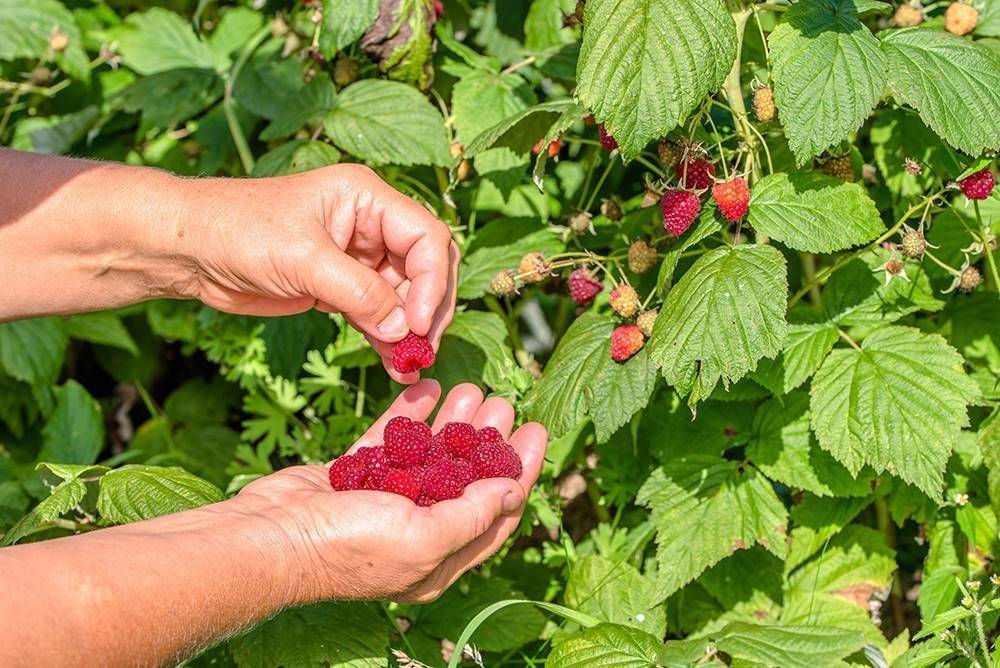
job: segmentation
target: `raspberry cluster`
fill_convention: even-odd
[[[495,428],[487,427],[477,430],[471,423],[449,422],[435,435],[426,423],[399,416],[389,421],[383,430],[383,446],[361,448],[355,453],[342,456],[333,462],[329,471],[329,480],[333,490],[379,490],[407,497],[421,506],[429,506],[439,501],[460,497],[467,485],[476,480],[501,477],[517,479],[521,475],[522,465],[518,455]]]

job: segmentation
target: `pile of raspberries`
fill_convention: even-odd
[[[407,497],[420,506],[429,506],[439,501],[458,498],[468,484],[480,479],[504,477],[518,479],[522,473],[521,459],[496,428],[490,427],[479,429],[468,423],[450,422],[434,435],[427,424],[398,415],[387,423],[383,433],[383,445],[379,447],[363,447],[353,454],[344,455],[334,461],[329,470],[329,480],[334,490],[379,490]]]

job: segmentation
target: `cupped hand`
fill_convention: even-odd
[[[459,421],[497,428],[522,458],[523,472],[518,480],[502,478],[481,480],[468,485],[461,497],[428,507],[420,507],[404,497],[377,491],[332,491],[328,481],[328,465],[290,467],[246,486],[238,498],[272,517],[284,527],[300,580],[293,600],[296,604],[326,599],[388,599],[404,602],[424,602],[435,599],[464,573],[482,562],[499,549],[518,524],[530,489],[539,475],[547,444],[546,429],[537,423],[527,423],[511,434],[515,416],[512,405],[501,398],[484,399],[481,391],[473,385],[459,385],[447,395],[431,427],[436,433],[446,422]],[[424,380],[406,389],[352,449],[380,444],[383,428],[391,418],[401,415],[417,420],[427,420],[440,399],[440,388],[435,381]]]
[[[194,279],[179,291],[224,312],[264,316],[290,315],[312,309],[341,313],[373,344],[391,376],[399,382],[414,383],[419,373],[399,374],[390,365],[392,344],[411,332],[428,337],[435,349],[454,312],[459,254],[447,227],[422,206],[386,184],[372,170],[360,165],[345,163],[290,176],[247,180],[209,179],[185,181],[190,193],[190,223],[182,225],[179,233],[194,262]]]

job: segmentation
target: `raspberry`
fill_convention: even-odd
[[[478,479],[505,477],[515,479],[519,478],[522,472],[522,465],[520,459],[511,446],[501,441],[497,442],[485,443],[476,450],[471,461]]]
[[[476,433],[481,444],[503,442],[503,436],[495,427],[484,427]]]
[[[922,23],[924,19],[923,11],[920,7],[909,4],[902,4],[897,9],[894,15],[893,20],[894,25],[899,28],[913,27]]]
[[[352,83],[357,79],[359,70],[359,65],[357,61],[345,55],[341,55],[336,60],[334,66],[334,81],[337,86],[342,88]]]
[[[437,502],[432,498],[423,494],[421,494],[416,501],[416,504],[421,507],[428,507],[433,505]]]
[[[729,181],[712,186],[712,195],[720,211],[729,221],[734,222],[741,220],[747,214],[750,197],[750,192],[746,181],[740,177],[735,177]]]
[[[602,123],[598,127],[599,140],[602,147],[609,151],[617,150],[618,144],[614,137],[610,135]]]
[[[693,158],[682,162],[677,165],[675,169],[675,176],[684,188],[699,190],[704,190],[711,187],[716,173],[716,169],[714,165],[706,160],[699,158]]]
[[[516,283],[510,271],[498,271],[490,280],[490,291],[497,296],[504,296],[512,294],[516,291]]]
[[[899,244],[899,250],[905,257],[915,259],[923,256],[927,248],[927,243],[923,234],[917,230],[910,230],[904,233]]]
[[[603,289],[603,284],[592,276],[589,270],[585,268],[580,268],[573,271],[570,275],[568,281],[569,292],[573,300],[580,305],[586,305],[591,303],[594,299]]]
[[[548,265],[542,252],[533,252],[525,255],[520,259],[519,268],[520,277],[527,283],[535,283],[544,280],[547,276],[549,272]]]
[[[612,221],[619,221],[623,216],[623,212],[619,203],[613,199],[605,199],[602,203],[600,209],[600,213]]]
[[[965,196],[971,200],[984,200],[990,197],[995,187],[995,178],[988,168],[985,168],[970,175],[959,182],[959,186]]]
[[[367,476],[365,484],[365,488],[376,488],[369,485],[377,485],[384,477],[391,467],[391,465],[383,449],[376,447],[362,447],[353,455],[363,462],[365,466]]]
[[[408,468],[421,464],[430,446],[431,436],[430,428],[425,423],[413,421],[403,416],[397,416],[388,422],[383,433],[385,455],[391,465],[401,468]]]
[[[849,154],[841,156],[835,157],[826,162],[823,167],[823,171],[830,176],[849,182],[854,182],[856,177],[852,160]]]
[[[330,483],[334,490],[341,491],[362,489],[367,475],[367,469],[364,461],[354,455],[343,455],[332,463],[328,474]]]
[[[657,251],[644,240],[636,240],[630,245],[628,253],[628,265],[630,270],[637,274],[644,274],[653,268],[656,264],[658,257]]]
[[[658,312],[656,309],[642,312],[636,320],[636,325],[645,336],[647,337],[651,336]]]
[[[630,318],[636,313],[639,307],[638,295],[633,287],[624,283],[617,287],[611,292],[610,299],[611,308],[619,315],[624,318]]]
[[[382,479],[376,488],[380,490],[392,493],[409,498],[414,501],[417,501],[421,494],[421,484],[418,478],[412,470],[394,468],[389,470]]]
[[[561,151],[561,143],[559,139],[555,139],[550,142],[547,150],[547,154],[549,158],[555,157]],[[532,150],[534,154],[538,154],[541,152],[544,140],[544,137],[536,143]]]
[[[430,366],[435,362],[435,353],[427,339],[410,332],[405,338],[395,344],[392,350],[392,366],[398,373],[411,373]]]
[[[976,8],[963,2],[953,2],[948,7],[945,13],[945,27],[947,31],[957,35],[965,35],[973,31],[979,21],[979,13]]]
[[[909,174],[914,175],[920,175],[923,171],[923,167],[921,163],[911,158],[907,157],[904,162],[904,171]]]
[[[958,289],[963,292],[970,293],[974,291],[980,284],[982,280],[982,276],[979,270],[973,266],[967,266],[961,273],[958,280]]]
[[[577,211],[570,215],[568,221],[568,225],[573,232],[577,234],[582,234],[593,230],[592,222],[592,216],[589,212]]]
[[[49,46],[51,50],[58,53],[63,51],[69,46],[69,39],[67,33],[57,30],[53,30],[49,37]]]
[[[432,465],[426,469],[423,476],[422,489],[424,495],[438,501],[460,497],[466,485],[473,481],[476,475],[472,465],[467,462],[459,460],[443,460]]]
[[[763,87],[755,90],[753,98],[753,105],[756,117],[760,122],[764,123],[769,122],[775,118],[776,110],[773,91],[770,87]]]
[[[426,452],[422,463],[424,467],[430,466],[439,461],[452,459],[452,454],[439,433],[431,439],[431,444]]]
[[[470,458],[480,443],[476,430],[471,424],[455,422],[448,422],[438,434],[451,453],[456,456],[465,459]]]
[[[665,192],[662,198],[662,212],[664,229],[673,236],[678,237],[686,231],[698,216],[701,208],[700,200],[696,194],[688,190],[673,189]]]
[[[676,143],[668,141],[661,141],[658,145],[658,153],[659,159],[665,170],[669,170],[675,168],[682,158],[684,152],[682,147]]]
[[[620,363],[624,362],[641,350],[644,343],[644,337],[642,332],[637,325],[625,325],[617,327],[612,333],[611,338],[610,354],[613,360]]]
[[[893,258],[887,261],[884,265],[884,270],[889,274],[893,276],[897,276],[903,273],[905,266],[901,260]]]

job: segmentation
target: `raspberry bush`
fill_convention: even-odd
[[[1000,147],[1000,6],[997,0],[928,3],[867,0],[305,0],[266,2],[95,3],[88,0],[0,0],[0,142],[24,150],[118,160],[180,172],[262,178],[349,160],[366,163],[448,223],[462,252],[458,313],[435,358],[416,340],[399,349],[399,364],[450,386],[473,381],[516,404],[519,419],[540,420],[552,433],[547,462],[516,539],[433,604],[328,603],[286,612],[207,652],[194,663],[224,665],[434,666],[933,665],[987,666],[996,664],[1000,483],[1000,212],[995,156]],[[0,544],[35,541],[168,513],[223,499],[257,477],[294,462],[325,463],[343,454],[397,393],[360,334],[319,312],[272,320],[225,315],[192,303],[154,302],[114,312],[0,323]],[[440,434],[396,424],[383,447],[341,456],[330,473],[340,486],[384,489],[423,504],[458,494],[470,479],[516,470],[499,435],[453,426]]]

